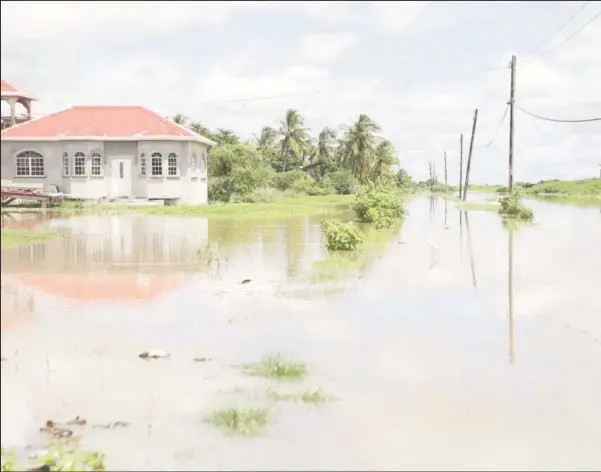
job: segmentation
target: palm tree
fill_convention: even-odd
[[[218,144],[237,144],[240,142],[240,138],[237,136],[230,130],[220,128],[214,136]]]
[[[359,176],[360,180],[365,180],[368,176],[375,150],[375,135],[380,129],[376,122],[365,114],[361,114],[358,119],[346,132],[341,142],[342,146],[342,157],[344,164],[352,169],[352,173],[355,178]]]
[[[279,133],[281,137],[280,146],[281,156],[283,163],[283,172],[287,171],[288,158],[291,154],[298,158],[305,151],[309,139],[308,130],[304,125],[304,120],[297,110],[289,109],[286,112],[285,118],[281,123]]]
[[[206,137],[210,139],[215,140],[215,137],[208,128],[203,125],[199,122],[192,122],[187,125],[187,127],[196,133]]]
[[[262,150],[262,149],[275,147],[277,135],[277,131],[271,127],[266,126],[261,129],[260,137],[255,136],[256,141],[258,149]]]
[[[176,123],[177,124],[184,126],[188,126],[190,120],[189,119],[187,116],[178,113],[173,117],[172,121]]]
[[[373,166],[371,171],[372,179],[375,179],[383,174],[385,170],[389,170],[392,165],[398,163],[398,159],[393,145],[387,140],[381,140],[374,151],[373,162]]]

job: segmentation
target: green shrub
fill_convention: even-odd
[[[524,221],[528,221],[532,220],[534,215],[532,211],[521,203],[519,192],[514,192],[500,199],[501,208],[499,210],[499,214],[507,218],[515,219]]]
[[[381,185],[370,184],[361,188],[351,205],[359,221],[372,223],[378,228],[390,227],[396,219],[403,216],[402,197],[398,190],[394,188]]]
[[[323,220],[321,225],[325,240],[326,247],[331,250],[353,250],[364,241],[364,235],[353,222],[345,223],[334,220]]]
[[[275,173],[272,177],[271,182],[271,186],[278,190],[283,191],[291,189],[296,186],[296,188],[301,188],[309,183],[306,173],[300,170],[286,171],[288,172]]]
[[[339,170],[331,173],[324,178],[333,189],[336,194],[343,195],[349,195],[355,193],[355,187],[352,175],[349,171],[343,170]]]

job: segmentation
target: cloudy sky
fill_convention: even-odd
[[[601,117],[601,16],[600,1],[582,2],[236,2],[52,2],[2,1],[1,77],[40,96],[33,112],[43,114],[74,105],[113,104],[141,104],[167,116],[182,112],[212,128],[224,127],[250,138],[264,125],[276,125],[289,107],[298,109],[315,135],[323,126],[339,127],[366,112],[380,124],[383,135],[394,143],[404,167],[419,180],[427,177],[428,161],[436,159],[438,170],[443,168],[443,154],[447,151],[450,182],[457,182],[459,135],[464,132],[467,152],[474,108],[480,109],[471,175],[474,183],[501,183],[507,181],[508,119],[500,126],[509,93],[509,58],[517,54],[516,105],[544,117],[569,120]],[[515,177],[517,181],[598,176],[601,159],[601,123],[557,123],[539,120],[516,110]]]

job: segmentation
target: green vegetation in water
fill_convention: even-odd
[[[64,237],[65,236],[59,233],[24,230],[8,230],[1,230],[1,245],[2,249],[8,248],[16,246],[29,245],[43,243],[53,239]]]
[[[496,211],[500,210],[500,203],[478,202],[459,202],[455,204],[459,210],[476,211]]]
[[[33,463],[26,465],[18,465],[13,451],[2,449],[2,455],[1,472],[7,471],[29,470],[42,465],[48,465],[51,471],[105,471],[104,455],[97,452],[69,449],[64,447],[54,446],[47,450],[33,456]]]
[[[286,401],[297,402],[301,401],[305,403],[320,404],[330,401],[332,398],[324,394],[321,389],[312,390],[308,390],[304,392],[279,392],[271,388],[268,388],[266,394],[269,398],[275,401]]]
[[[513,192],[500,200],[501,207],[497,212],[505,218],[523,221],[530,221],[533,219],[534,215],[532,211],[521,203],[519,192]]]
[[[353,250],[364,241],[365,236],[357,226],[351,222],[344,223],[336,220],[324,220],[321,224],[326,246],[328,249],[338,251],[348,251]]]
[[[374,184],[370,183],[361,188],[351,205],[359,221],[373,224],[378,228],[384,228],[392,226],[395,221],[403,216],[403,198],[399,191],[393,187],[380,184]]]
[[[214,410],[207,418],[207,421],[215,426],[225,428],[234,433],[245,435],[252,435],[257,434],[267,425],[269,416],[269,410],[265,408],[252,408],[246,409],[231,407]]]
[[[389,228],[383,228],[379,229],[369,224],[361,224],[361,229],[365,237],[363,244],[354,251],[327,251],[323,258],[313,263],[313,273],[310,281],[319,283],[332,281],[354,276],[359,275],[371,261],[385,252],[387,246],[399,232],[404,220],[399,219]]]
[[[218,246],[207,243],[205,246],[197,250],[197,256],[200,263],[211,266],[215,265],[219,266],[221,263],[220,252]]]
[[[241,366],[243,372],[248,375],[262,377],[289,380],[300,380],[306,373],[306,365],[302,363],[283,359],[280,355],[267,357],[258,363],[245,364]]]

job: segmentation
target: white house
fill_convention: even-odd
[[[34,187],[56,185],[60,192],[82,199],[110,199],[119,198],[164,199],[172,203],[193,204],[205,204],[208,200],[207,177],[207,149],[216,143],[143,107],[137,106],[76,106],[71,108],[12,126],[1,132],[1,172],[3,185]]]

